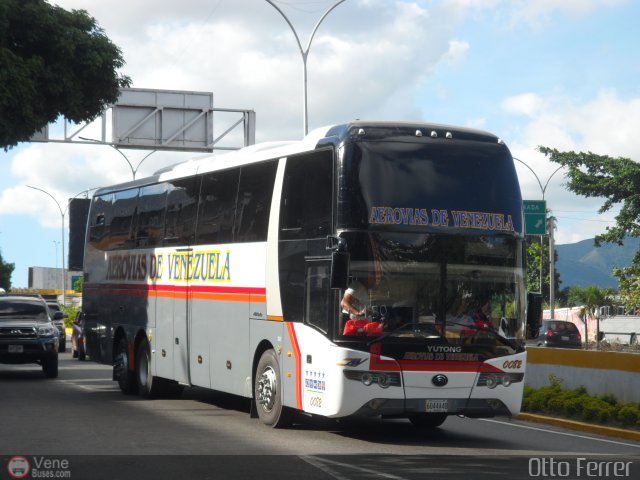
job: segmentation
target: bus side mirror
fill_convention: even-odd
[[[340,251],[333,251],[331,257],[330,287],[333,289],[346,289],[348,285],[350,255],[348,252]]]
[[[530,293],[527,294],[527,318],[526,333],[528,339],[533,339],[538,337],[540,328],[542,324],[542,316],[543,312],[542,303],[543,298],[541,293]]]

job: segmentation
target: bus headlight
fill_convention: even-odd
[[[389,377],[385,374],[379,374],[378,383],[379,384],[381,388],[388,388],[390,385],[390,381]]]
[[[509,387],[512,383],[522,382],[524,378],[524,373],[504,373],[500,374],[492,373],[481,373],[478,378],[476,386],[483,386],[492,389],[499,385],[501,385],[505,387]]]
[[[391,386],[401,386],[401,378],[399,372],[384,372],[386,373],[371,371],[350,370],[346,369],[342,371],[346,379],[362,382],[366,387],[376,383],[382,388],[387,388]]]

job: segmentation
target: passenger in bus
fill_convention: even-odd
[[[447,311],[446,320],[447,328],[453,331],[459,332],[460,336],[465,336],[465,332],[469,330],[467,327],[473,324],[471,305],[471,299],[469,295],[455,297]]]
[[[366,300],[369,296],[368,291],[364,284],[357,279],[352,279],[344,294],[341,302],[342,312],[347,315],[352,319],[364,318],[366,311]]]
[[[372,319],[367,317],[373,313],[370,303],[370,290],[375,287],[376,282],[372,279],[367,278],[364,283],[358,279],[353,279],[346,290],[341,301],[341,306],[345,322],[343,331],[343,335],[349,336],[356,335],[381,335],[383,328],[381,323]]]
[[[479,329],[484,330],[492,330],[494,327],[490,317],[491,315],[491,298],[485,295],[480,297],[476,303],[476,307],[475,312],[472,316],[474,322],[474,326]]]

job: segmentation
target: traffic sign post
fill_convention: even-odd
[[[541,201],[535,200],[523,200],[523,208],[525,223],[525,233],[528,235],[546,235],[546,201],[542,200]]]

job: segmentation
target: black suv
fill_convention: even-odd
[[[49,378],[54,378],[58,376],[58,357],[59,333],[57,328],[51,321],[62,319],[62,312],[55,312],[52,319],[45,301],[41,297],[14,295],[0,295],[0,363],[11,364],[37,363],[41,365],[45,376]]]

